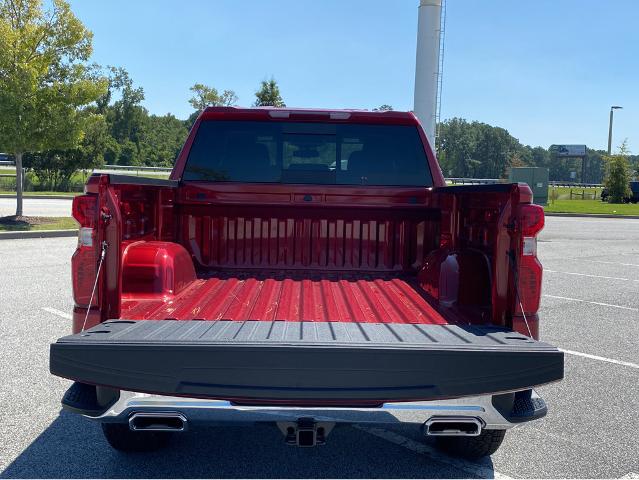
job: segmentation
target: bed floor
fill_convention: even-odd
[[[346,274],[308,274],[277,272],[265,272],[255,275],[218,272],[196,280],[175,296],[165,299],[124,296],[123,300],[121,318],[134,319],[217,320],[296,321],[378,323],[444,324],[450,323],[432,307],[421,293],[415,278],[401,278]]]

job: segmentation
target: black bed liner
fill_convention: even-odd
[[[62,338],[50,346],[50,369],[53,374],[85,383],[108,386],[127,390],[194,397],[251,400],[409,401],[467,396],[524,389],[563,378],[563,353],[552,346],[499,327],[479,326],[317,322],[251,321],[142,321],[114,320],[99,325],[82,333]]]

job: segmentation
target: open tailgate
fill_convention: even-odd
[[[111,320],[78,334],[61,338],[50,348],[50,369],[53,374],[80,382],[140,392],[242,401],[373,402],[429,400],[519,390],[563,379],[563,353],[554,347],[500,327],[480,326],[318,322],[236,321]]]

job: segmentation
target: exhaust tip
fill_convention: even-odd
[[[424,434],[430,436],[480,436],[483,424],[480,419],[473,417],[433,417],[424,423]]]
[[[185,431],[187,428],[187,419],[182,413],[147,412],[149,413],[134,413],[129,419],[129,428],[133,431],[154,431],[177,432]]]

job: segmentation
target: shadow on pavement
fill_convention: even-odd
[[[76,415],[62,411],[57,419],[44,431],[0,474],[0,478],[70,478],[132,477],[141,478],[174,477],[195,478],[215,477],[238,478],[252,477],[257,478],[365,477],[406,478],[426,477],[443,478],[467,478],[469,473],[350,427],[336,428],[328,439],[327,445],[309,449],[296,448],[285,445],[280,434],[274,426],[226,427],[195,428],[177,437],[169,448],[153,453],[123,454],[112,449],[104,439],[99,425]],[[487,458],[481,466],[492,470],[492,463]]]

